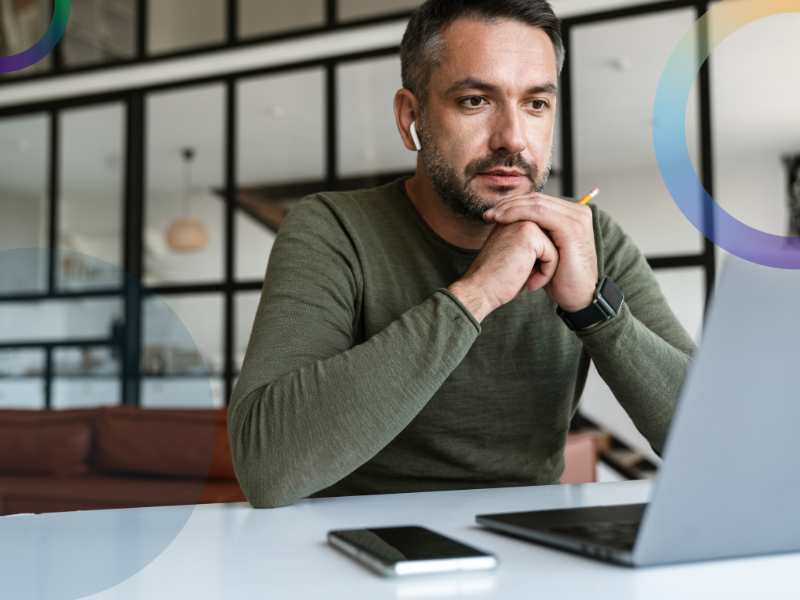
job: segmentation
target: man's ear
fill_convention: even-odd
[[[404,144],[409,150],[418,151],[417,147],[410,131],[412,123],[416,123],[417,132],[419,129],[420,109],[418,100],[410,90],[403,88],[398,91],[394,100],[394,109],[397,126]]]

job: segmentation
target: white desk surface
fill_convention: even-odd
[[[643,502],[648,499],[650,484],[646,482],[609,483],[306,500],[286,508],[258,511],[242,505],[214,505],[197,507],[174,542],[148,566],[117,586],[92,596],[92,600],[227,599],[383,599],[467,597],[471,598],[612,599],[759,599],[800,598],[800,553],[644,569],[618,567],[490,532],[474,524],[476,514],[581,506]],[[399,580],[383,579],[326,544],[326,532],[332,529],[396,525],[420,524],[496,554],[501,564],[495,571],[476,574],[433,575]],[[154,518],[164,509],[140,509]],[[40,519],[35,516],[18,519]]]

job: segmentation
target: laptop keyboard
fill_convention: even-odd
[[[632,549],[642,521],[597,522],[549,528],[550,531],[592,541],[598,544],[628,549]]]

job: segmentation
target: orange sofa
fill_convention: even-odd
[[[153,410],[122,407],[106,407],[97,409],[54,411],[30,411],[0,410],[0,515],[225,502],[238,502],[246,500],[234,474],[227,432],[227,412],[223,410]]]

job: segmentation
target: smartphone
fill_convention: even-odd
[[[495,568],[498,562],[495,556],[458,542],[420,526],[405,526],[398,527],[329,531],[328,540],[330,544],[358,560],[382,575],[392,577],[431,573],[483,570]]]

